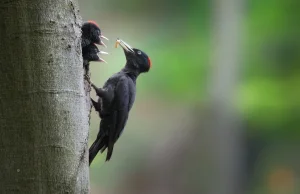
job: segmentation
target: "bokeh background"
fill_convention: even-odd
[[[91,185],[92,193],[111,194],[120,193],[125,194],[152,193],[161,194],[300,194],[300,122],[300,24],[300,0],[191,0],[187,1],[157,0],[146,1],[136,0],[79,0],[81,14],[84,21],[92,19],[99,23],[104,35],[110,38],[107,49],[101,48],[111,54],[103,57],[109,63],[91,63],[92,81],[100,87],[114,73],[120,70],[125,65],[125,58],[121,48],[114,48],[114,41],[118,37],[126,41],[132,46],[143,50],[150,56],[153,65],[149,73],[141,75],[137,81],[137,96],[125,130],[115,146],[112,161],[104,163],[105,154],[97,156],[90,170]],[[93,109],[90,130],[90,145],[96,137],[99,127],[99,118]]]

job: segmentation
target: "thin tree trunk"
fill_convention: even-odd
[[[211,79],[210,91],[211,103],[211,114],[207,121],[207,127],[211,136],[211,141],[208,141],[208,147],[211,152],[210,160],[212,160],[211,167],[213,170],[211,173],[211,184],[208,193],[215,194],[238,194],[242,193],[242,174],[243,164],[242,159],[243,157],[242,152],[243,140],[242,131],[236,109],[238,78],[240,67],[239,61],[241,52],[240,49],[241,16],[242,0],[214,0],[214,19],[213,23],[214,27],[213,36],[214,34],[213,55],[213,69]]]
[[[77,0],[66,0],[62,1],[50,0],[1,0],[0,5],[0,124],[0,193],[8,194],[13,193],[32,194],[39,193],[88,193],[89,187],[87,148],[90,106],[84,87],[80,40],[81,33],[80,28],[81,20],[78,14],[78,5]]]

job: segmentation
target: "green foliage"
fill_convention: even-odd
[[[299,1],[293,0],[284,1],[276,0],[277,1],[251,1],[249,8],[249,12],[246,19],[247,33],[246,39],[245,56],[244,61],[246,65],[244,81],[241,87],[241,106],[248,121],[253,124],[259,129],[291,131],[297,132],[297,128],[300,111],[300,92],[299,87],[300,79],[299,75],[300,49],[300,28],[298,24],[300,15],[297,9],[300,6]]]

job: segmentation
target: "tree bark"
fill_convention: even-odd
[[[84,71],[82,66],[80,30],[81,20],[78,14],[78,0],[66,0],[62,1],[50,0],[1,0],[0,5],[0,104],[0,193],[8,194],[13,193],[31,194],[38,193],[89,193],[88,149],[87,144],[88,136],[90,105],[83,77]]]

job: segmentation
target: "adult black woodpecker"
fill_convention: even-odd
[[[124,129],[131,109],[135,100],[136,90],[136,78],[142,73],[148,72],[151,67],[151,62],[146,53],[138,49],[130,47],[128,44],[123,41],[118,39],[117,42],[124,50],[126,61],[125,67],[120,71],[109,78],[104,85],[103,88],[98,88],[92,82],[92,88],[94,88],[98,97],[98,103],[91,98],[95,110],[98,111],[101,118],[100,128],[96,139],[89,149],[89,163],[90,165],[97,154],[101,149],[101,153],[107,148],[106,162],[110,160],[113,152],[114,145],[122,133]]]
[[[82,48],[83,48],[93,43],[107,47],[103,42],[101,39],[102,38],[107,40],[109,39],[102,35],[101,30],[98,24],[94,21],[88,21],[84,23],[81,28],[82,32],[82,37],[81,35],[82,40],[82,44],[81,42]]]
[[[83,48],[82,47],[83,63],[86,69],[87,69],[90,67],[88,66],[90,61],[101,62],[103,62],[108,63],[105,60],[100,57],[99,58],[99,54],[108,54],[107,52],[101,51],[98,48],[95,44],[91,44],[87,46]]]

